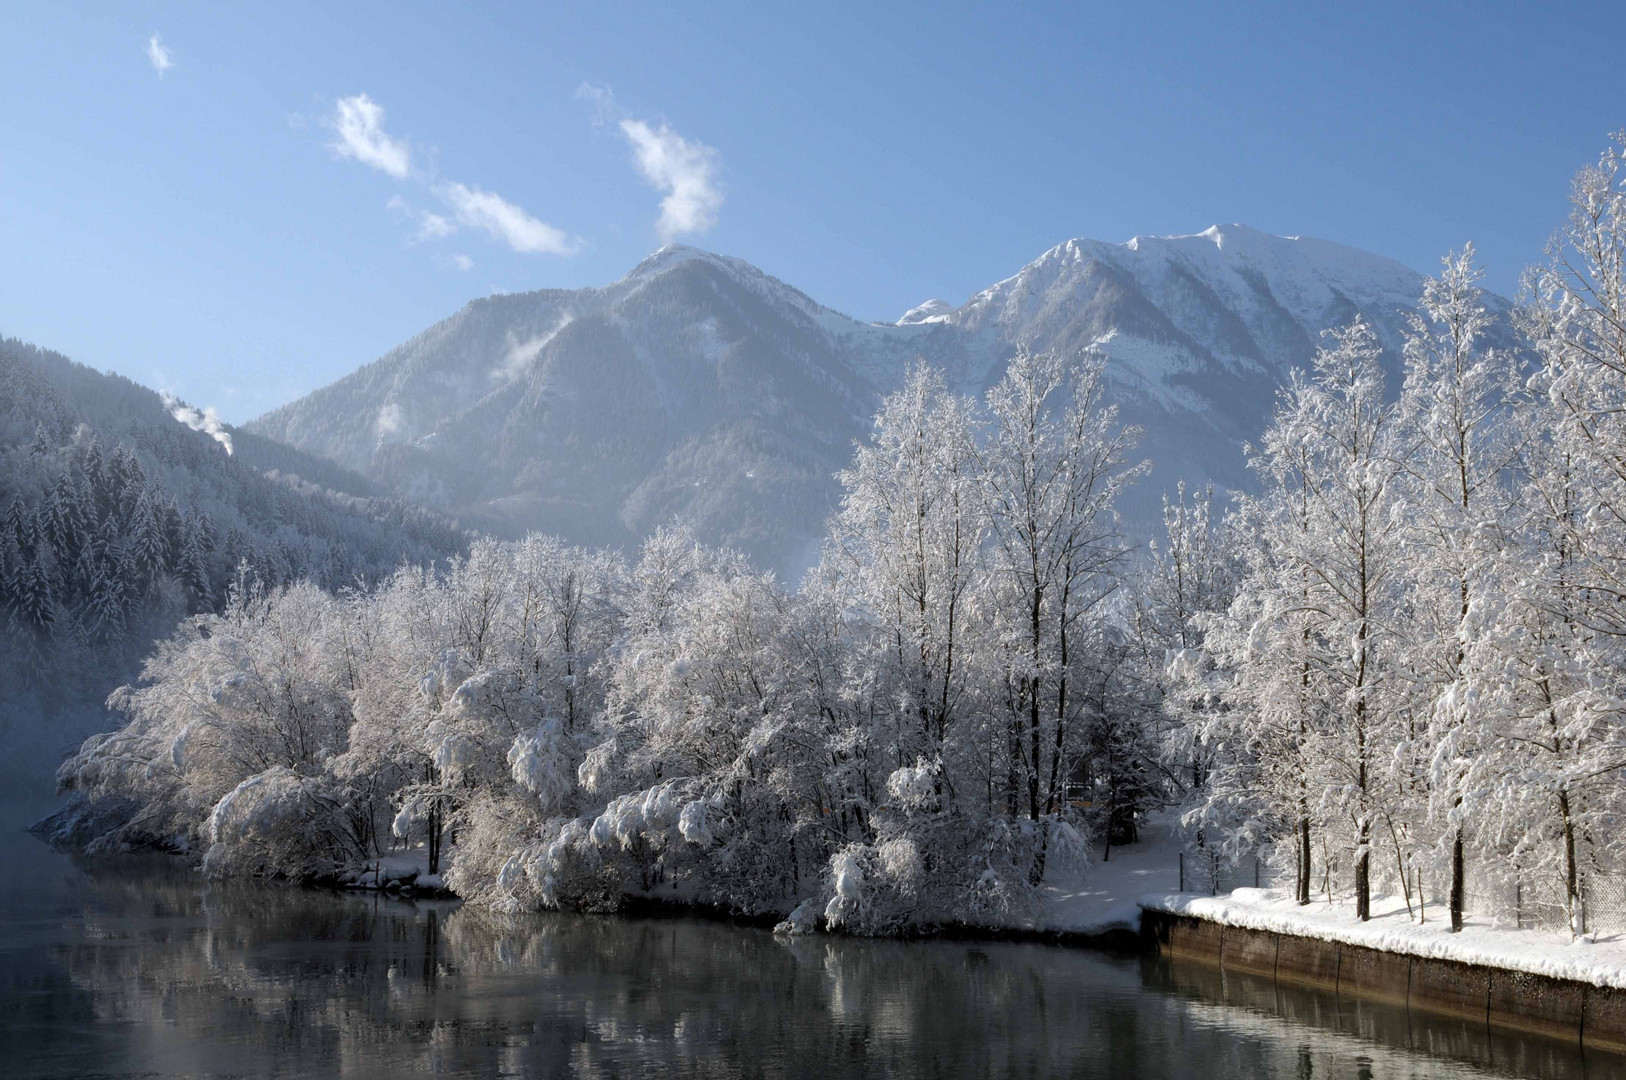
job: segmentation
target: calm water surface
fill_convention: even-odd
[[[1035,944],[777,939],[764,931],[693,920],[540,915],[509,919],[450,903],[416,903],[261,885],[218,886],[158,860],[73,861],[18,833],[0,838],[0,1077],[399,1077],[419,1074],[506,1077],[1093,1077],[1178,1078],[1542,1076],[1626,1077],[1620,1061],[1541,1041],[1491,1040],[1463,1025],[1433,1024],[1319,995],[1276,992],[1268,983],[1224,977],[1207,969]]]

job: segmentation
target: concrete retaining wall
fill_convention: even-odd
[[[1292,985],[1331,991],[1337,995],[1380,1002],[1464,1021],[1492,1032],[1550,1037],[1614,1053],[1626,1053],[1626,991],[1453,961],[1416,957],[1318,939],[1233,927],[1191,916],[1145,910],[1142,916],[1142,937],[1163,956],[1191,960]]]

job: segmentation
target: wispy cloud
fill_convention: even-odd
[[[491,192],[450,181],[437,186],[436,191],[452,210],[456,224],[481,230],[520,253],[572,254],[579,250],[580,242],[563,231],[532,216],[520,207]]]
[[[383,131],[384,109],[364,93],[339,100],[330,126],[340,137],[331,147],[343,157],[351,158],[399,179],[414,179],[429,186],[449,212],[439,213],[415,207],[398,193],[387,200],[387,208],[416,223],[418,241],[440,240],[468,229],[480,230],[518,252],[570,255],[580,250],[583,242],[493,192],[452,180],[434,181],[432,170],[429,176],[412,167],[408,143]],[[443,261],[461,271],[473,267],[473,259],[458,253]]]
[[[232,437],[216,414],[212,406],[200,410],[181,402],[175,394],[167,390],[160,392],[161,399],[173,418],[193,430],[206,433],[223,446],[229,457],[233,452]]]
[[[520,376],[538,357],[545,346],[573,321],[573,316],[568,312],[563,314],[555,325],[544,333],[522,340],[518,339],[511,331],[508,335],[508,347],[502,360],[490,373],[492,378],[504,381],[510,381]]]
[[[583,83],[576,89],[575,98],[588,102],[595,127],[614,122],[633,150],[633,163],[645,182],[664,194],[656,229],[664,242],[681,235],[706,232],[714,226],[725,197],[717,177],[717,151],[704,143],[684,138],[665,123],[656,124],[624,114],[617,106],[612,89]]]
[[[330,146],[342,156],[350,158],[400,179],[406,178],[410,172],[410,152],[406,141],[392,137],[383,130],[384,109],[363,92],[338,101],[332,125],[339,139]]]
[[[703,143],[684,139],[665,124],[655,127],[641,120],[623,119],[619,127],[633,147],[635,164],[646,181],[665,193],[656,229],[664,241],[683,234],[705,232],[714,226],[723,201],[723,194],[714,175],[716,151]]]
[[[456,232],[457,226],[445,216],[426,211],[422,214],[419,235],[420,239],[437,239],[449,236]]]
[[[385,205],[388,209],[415,223],[417,230],[414,241],[429,241],[441,239],[454,234],[458,225],[443,215],[415,207],[400,195],[393,195]]]
[[[402,410],[398,404],[391,402],[382,407],[375,421],[375,435],[381,441],[392,435],[398,434],[403,427],[404,421]]]
[[[161,79],[173,66],[173,51],[164,45],[159,34],[155,33],[147,41],[146,52],[150,63]]]
[[[601,126],[614,120],[616,116],[616,106],[613,91],[608,87],[595,86],[583,81],[577,88],[574,95],[576,99],[586,101],[592,110],[592,121],[595,126]]]

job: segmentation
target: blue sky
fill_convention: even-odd
[[[0,330],[245,419],[351,371],[480,294],[611,282],[668,238],[742,257],[859,319],[892,319],[928,296],[959,302],[1066,238],[1194,232],[1221,221],[1342,241],[1431,271],[1444,250],[1474,240],[1495,290],[1508,292],[1564,215],[1568,181],[1626,122],[1625,34],[1611,6],[1288,5],[928,6],[727,4],[423,5],[117,5],[11,7],[0,73]]]

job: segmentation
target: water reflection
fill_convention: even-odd
[[[1597,1050],[1583,1053],[1578,1046],[1554,1040],[1488,1033],[1484,1024],[1409,1012],[1404,1008],[1339,996],[1329,992],[1277,985],[1268,978],[1220,970],[1206,965],[1147,958],[1143,964],[1145,984],[1184,999],[1193,1021],[1246,1036],[1297,1038],[1299,1033],[1314,1032],[1323,1046],[1344,1046],[1344,1053],[1371,1061],[1372,1076],[1403,1075],[1401,1062],[1415,1062],[1420,1056],[1441,1066],[1448,1062],[1473,1067],[1476,1074],[1562,1078],[1577,1077],[1626,1077],[1626,1060]]]
[[[417,1072],[470,1076],[917,1077],[991,1076],[1288,1077],[1507,1075],[1601,1076],[1617,1066],[1545,1043],[1489,1044],[1449,1025],[1418,1028],[1401,1013],[1350,1007],[1201,969],[1031,944],[868,942],[819,938],[779,941],[763,931],[689,920],[552,916],[504,917],[468,908],[258,886],[211,887],[186,871],[146,861],[80,867],[41,848],[13,845],[10,876],[0,882],[0,1071],[9,1076],[393,1076]]]

